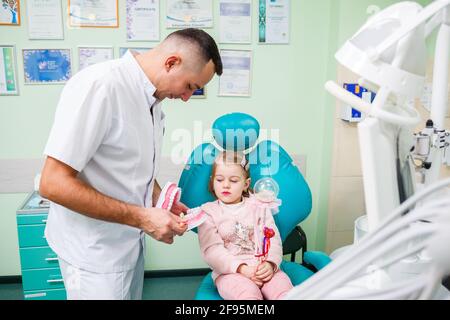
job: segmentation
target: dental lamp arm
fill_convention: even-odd
[[[385,121],[402,126],[414,126],[420,123],[420,116],[415,109],[409,111],[415,114],[410,117],[400,116],[384,110],[380,108],[375,108],[369,103],[354,95],[340,86],[334,81],[327,81],[325,85],[325,89],[339,100],[355,108],[359,111],[366,113],[367,115],[371,115]]]
[[[425,28],[425,38],[428,38],[435,29],[442,24],[443,18],[443,12],[440,12],[436,14],[426,23]]]
[[[417,27],[431,18],[442,10],[449,10],[450,4],[450,0],[437,0],[428,6],[421,12],[418,15],[414,20],[408,23],[395,32],[391,35],[384,41],[377,46],[370,54],[370,56],[373,61],[377,60],[383,53],[405,36]]]

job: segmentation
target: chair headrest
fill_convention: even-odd
[[[222,147],[225,150],[244,151],[254,146],[259,136],[260,130],[260,126],[257,120],[253,117],[244,113],[231,113],[219,117],[213,124],[212,128],[213,136],[218,145]]]

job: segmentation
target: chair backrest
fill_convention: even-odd
[[[224,150],[247,151],[246,156],[248,161],[252,188],[259,179],[266,177],[272,177],[278,184],[280,189],[278,197],[282,202],[278,213],[274,217],[283,242],[293,228],[307,217],[311,211],[312,201],[309,186],[291,158],[283,148],[273,141],[265,140],[256,144],[259,136],[260,127],[258,121],[250,115],[241,113],[231,113],[218,118],[213,125],[213,135],[217,144]],[[199,206],[207,202],[215,200],[214,196],[208,192],[208,185],[214,160],[221,150],[210,143],[204,143],[196,148],[191,154],[183,171],[178,185],[182,190],[181,201],[191,208]]]

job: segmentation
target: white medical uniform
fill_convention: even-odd
[[[70,166],[79,172],[79,178],[103,194],[130,204],[146,207],[152,207],[152,196],[154,183],[159,167],[164,127],[164,116],[159,102],[153,95],[156,89],[146,76],[129,50],[122,58],[97,64],[80,71],[69,80],[62,91],[55,115],[55,120],[44,153]],[[94,219],[70,210],[52,202],[50,209],[45,234],[50,247],[54,250],[60,259],[69,299],[80,297],[88,299],[102,298],[117,299],[139,296],[125,291],[132,287],[127,281],[133,282],[134,277],[139,277],[142,285],[144,269],[143,249],[144,243],[144,233],[139,229],[125,225]],[[77,275],[85,275],[86,279],[80,278],[82,292],[71,292],[70,283],[67,282],[67,269],[71,272],[77,269]],[[114,288],[115,292],[103,293]],[[111,283],[114,278],[117,283]]]

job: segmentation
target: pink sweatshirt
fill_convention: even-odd
[[[198,227],[198,235],[200,247],[203,259],[213,270],[212,277],[214,281],[220,274],[227,274],[236,273],[239,265],[244,263],[251,266],[259,265],[259,260],[255,256],[254,227],[257,222],[259,226],[271,228],[275,231],[275,235],[270,239],[270,247],[266,261],[273,262],[276,266],[277,271],[282,260],[282,246],[281,239],[272,214],[266,213],[264,222],[262,221],[264,216],[261,210],[253,210],[250,206],[250,201],[245,197],[241,203],[233,205],[226,205],[218,200],[204,204],[200,207],[208,216],[206,221]]]

